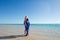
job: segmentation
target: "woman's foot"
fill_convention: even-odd
[[[29,36],[27,34],[24,36]]]

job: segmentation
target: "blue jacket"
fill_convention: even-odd
[[[29,27],[30,26],[30,22],[28,20],[25,25],[25,27]]]

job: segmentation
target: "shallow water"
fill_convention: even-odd
[[[60,24],[32,24],[30,26],[29,34],[32,37],[31,39],[33,39],[35,36],[37,40],[37,39],[42,37],[42,40],[43,40],[43,38],[45,38],[46,37],[47,39],[49,39],[49,40],[51,39],[51,40],[60,40]],[[24,34],[24,25],[23,24],[15,24],[13,25],[13,24],[9,24],[9,25],[8,24],[0,25],[0,36],[6,36],[6,35],[20,35],[20,34]],[[49,39],[50,38],[50,39]]]

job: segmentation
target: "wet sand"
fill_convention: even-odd
[[[30,28],[29,34],[30,35],[26,37],[25,35],[24,37],[24,27],[16,26],[0,26],[0,40],[60,40],[60,36],[59,35],[49,34],[51,33],[46,33],[41,31],[39,32],[34,30]]]

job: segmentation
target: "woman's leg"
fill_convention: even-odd
[[[27,28],[26,33],[26,37],[29,33],[29,28]]]
[[[24,29],[24,35],[26,35],[26,31]]]
[[[29,33],[28,29],[27,31],[27,34],[26,35],[30,34]]]

